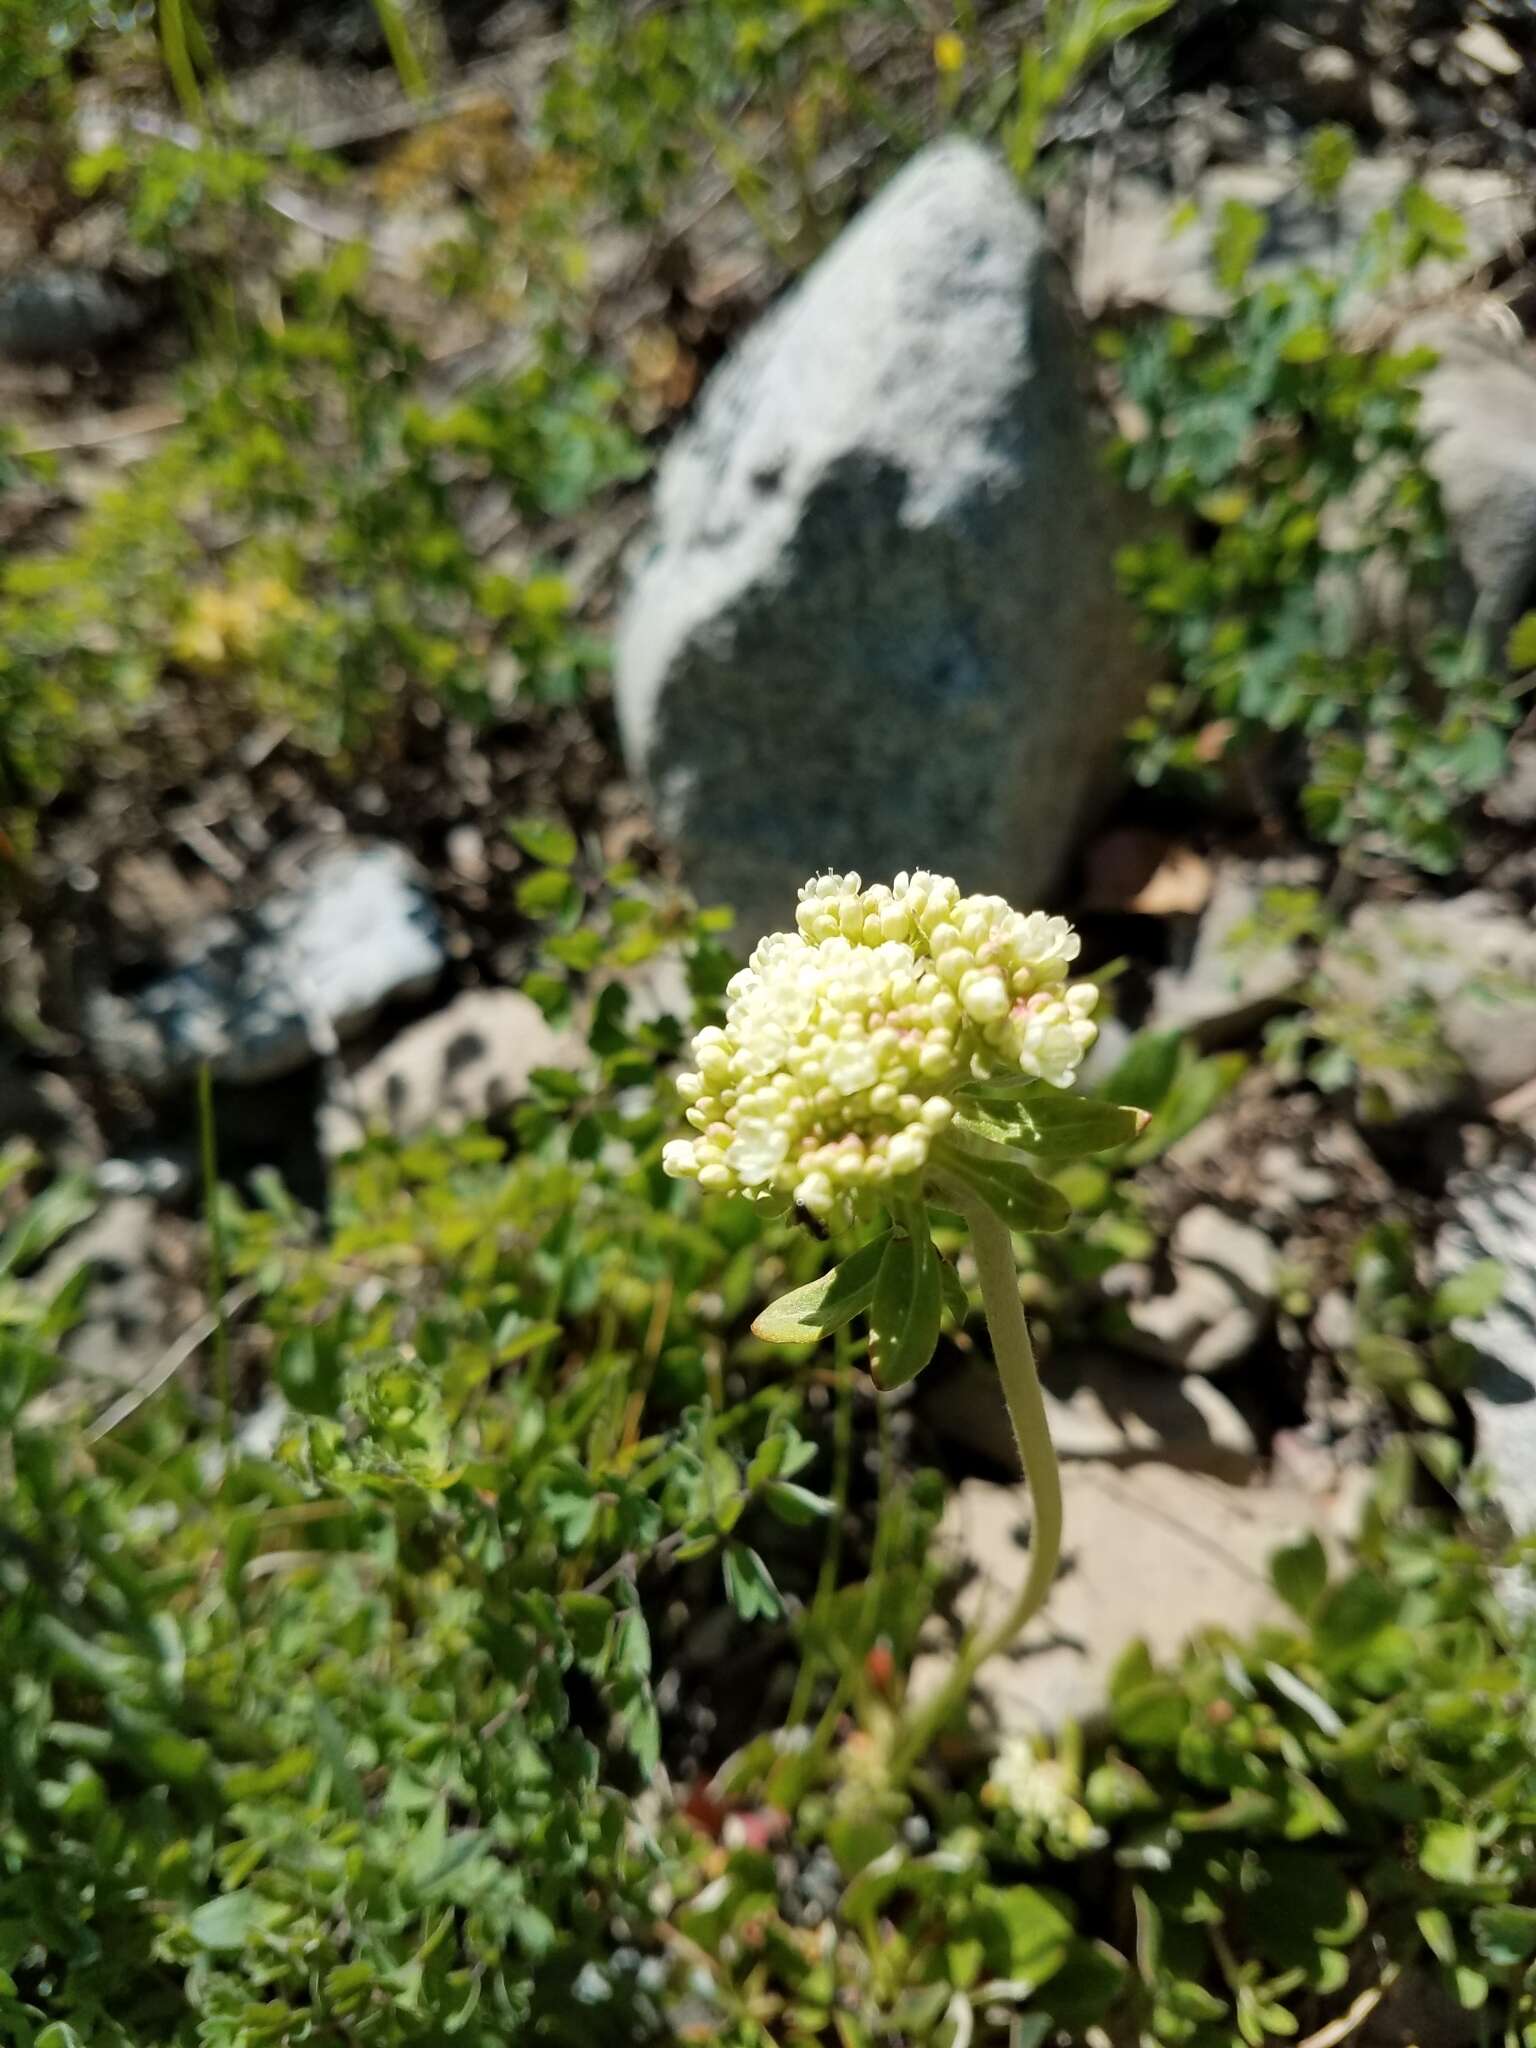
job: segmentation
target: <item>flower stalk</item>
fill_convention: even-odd
[[[980,1665],[1013,1640],[1044,1603],[1060,1556],[1062,1509],[1059,1474],[1020,1294],[1011,1231],[1060,1231],[1071,1215],[1051,1168],[1128,1141],[1140,1127],[1140,1113],[1073,1092],[1078,1067],[1094,1040],[1095,985],[1068,981],[1081,941],[1065,919],[1016,911],[999,896],[963,895],[952,879],[920,871],[865,889],[858,875],[816,877],[800,891],[795,931],[768,936],[729,986],[725,1020],[694,1038],[694,1067],[677,1081],[693,1137],[669,1141],[661,1162],[671,1176],[845,1227],[883,1215],[884,1230],[835,1269],[764,1310],[752,1327],[767,1342],[807,1344],[868,1317],[871,1373],[882,1392],[904,1385],[928,1366],[938,1348],[947,1291],[956,1285],[932,1243],[926,1207],[932,1198],[961,1213],[970,1231],[996,1363],[1033,1503],[1033,1543],[1025,1582],[997,1625],[973,1635],[942,1687],[917,1709],[899,1740],[898,1768],[909,1768],[962,1702]]]
[[[993,1352],[1032,1504],[1031,1544],[1027,1574],[1006,1611],[989,1629],[975,1629],[942,1684],[913,1713],[892,1762],[899,1780],[961,1707],[978,1672],[991,1658],[1010,1647],[1046,1602],[1060,1557],[1064,1521],[1060,1473],[1019,1285],[1010,1232],[988,1203],[956,1184],[940,1190],[961,1214],[970,1234]]]

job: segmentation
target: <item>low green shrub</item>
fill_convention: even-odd
[[[69,545],[55,554],[14,556],[0,573],[0,718],[5,731],[0,797],[19,812],[64,785],[89,749],[113,748],[119,774],[132,754],[131,730],[154,712],[158,746],[197,752],[269,719],[322,753],[377,752],[412,702],[431,697],[453,715],[480,723],[516,699],[569,700],[603,656],[573,624],[567,584],[553,571],[516,576],[486,564],[466,531],[472,484],[501,486],[516,517],[534,522],[563,515],[641,466],[639,451],[617,415],[618,386],[573,350],[557,325],[543,330],[528,366],[504,381],[474,385],[434,410],[416,394],[419,351],[365,304],[366,256],[349,249],[325,268],[290,280],[278,319],[242,325],[227,354],[188,374],[185,423],[87,514]]]
[[[1089,1733],[1007,1740],[985,1778],[928,1768],[906,1785],[890,1775],[879,1715],[797,1787],[792,1826],[774,1825],[792,1758],[762,1743],[724,1768],[695,1812],[694,1875],[672,1878],[697,2034],[742,2048],[871,2048],[874,2043],[992,2044],[1090,2039],[1223,2048],[1281,2038],[1343,2039],[1398,1988],[1416,2016],[1436,1989],[1446,2002],[1435,2039],[1463,2013],[1485,2014],[1490,2038],[1529,2041],[1536,2021],[1536,1777],[1531,1747],[1536,1648],[1500,1604],[1487,1558],[1464,1539],[1406,1519],[1390,1529],[1374,1518],[1355,1560],[1333,1574],[1315,1537],[1276,1554],[1273,1580],[1293,1615],[1243,1643],[1213,1628],[1167,1668],[1133,1645],[1113,1673],[1101,1723]]]
[[[1264,223],[1256,210],[1229,202],[1216,242],[1216,263],[1231,309],[1211,321],[1173,318],[1104,340],[1143,422],[1119,454],[1126,482],[1192,522],[1192,536],[1164,532],[1123,551],[1121,576],[1174,670],[1133,729],[1139,779],[1150,784],[1170,775],[1215,795],[1226,763],[1265,815],[1284,823],[1284,790],[1295,788],[1305,829],[1328,844],[1389,850],[1437,873],[1455,866],[1466,803],[1501,773],[1518,703],[1476,633],[1419,623],[1420,601],[1443,613],[1449,556],[1445,519],[1417,427],[1418,381],[1434,356],[1363,343],[1350,296],[1363,281],[1412,272],[1426,258],[1461,254],[1465,233],[1458,218],[1418,186],[1409,186],[1354,254],[1352,271],[1336,279],[1305,268],[1274,279],[1251,274]],[[1327,133],[1313,144],[1311,178],[1321,204],[1347,163]],[[1370,620],[1361,601],[1373,578],[1393,589],[1396,626]]]
[[[797,1379],[738,1383],[745,1319],[773,1283],[807,1277],[820,1253],[733,1201],[694,1215],[654,1160],[669,1115],[654,1087],[677,1023],[627,1024],[623,1000],[598,1004],[591,1074],[543,1073],[516,1152],[489,1134],[366,1145],[340,1168],[324,1229],[270,1182],[251,1203],[220,1194],[220,1231],[235,1284],[255,1297],[246,1366],[284,1398],[270,1429],[199,1390],[171,1391],[93,1437],[39,1414],[81,1286],[49,1301],[21,1276],[84,1207],[69,1184],[22,1208],[0,1252],[0,1449],[9,1482],[0,1509],[0,2035],[15,2043],[271,2044],[327,2038],[403,2043],[647,2037],[661,2022],[620,1928],[653,1928],[647,1900],[661,1857],[643,1795],[661,1754],[650,1623],[669,1572],[720,1570],[713,1599],[773,1619],[782,1603],[757,1546],[778,1521],[796,1529],[825,1515]],[[710,985],[713,942],[690,938],[695,984]]]

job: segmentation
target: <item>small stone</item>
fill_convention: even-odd
[[[1399,349],[1432,348],[1437,360],[1423,376],[1418,424],[1426,442],[1425,465],[1440,489],[1460,564],[1477,602],[1478,623],[1496,655],[1525,609],[1536,580],[1536,353],[1500,305],[1479,305],[1473,309],[1428,313],[1405,323],[1393,345]]]
[[[587,1048],[577,1033],[553,1029],[533,1000],[513,989],[464,991],[441,1011],[410,1026],[352,1074],[349,1083],[323,1106],[320,1115],[321,1149],[331,1158],[356,1146],[370,1130],[383,1129],[399,1137],[430,1130],[449,1133],[488,1117],[529,1095],[531,1072],[540,1067],[576,1068],[586,1063]]]
[[[424,993],[435,981],[446,959],[439,919],[420,869],[404,849],[380,842],[324,849],[295,885],[275,890],[246,917],[212,919],[188,936],[181,965],[129,998],[100,994],[87,1010],[88,1029],[102,1064],[159,1093],[187,1084],[206,1060],[217,1081],[247,1086],[288,1075],[364,1028],[387,1002]]]
[[[1053,1442],[1059,1457],[1131,1464],[1153,1459],[1237,1479],[1251,1468],[1258,1452],[1251,1428],[1233,1402],[1208,1379],[1194,1373],[1178,1380],[1161,1369],[1106,1351],[1071,1352],[1048,1362],[1042,1374]],[[918,1406],[938,1436],[1001,1468],[1018,1471],[1017,1450],[996,1370],[990,1359],[972,1355],[930,1370],[919,1382]]]
[[[1441,1038],[1483,1101],[1500,1097],[1536,1075],[1536,924],[1496,896],[1478,890],[1455,898],[1398,905],[1375,902],[1361,905],[1339,937],[1327,942],[1320,961],[1320,974],[1337,996],[1388,1022],[1394,1005],[1432,1004]],[[1442,1106],[1458,1092],[1458,1074],[1448,1069],[1438,1073],[1385,1066],[1365,1073],[1402,1113]]]
[[[57,361],[92,352],[135,331],[146,317],[139,301],[109,279],[89,270],[42,264],[0,284],[0,355],[28,361]]]
[[[1287,885],[1290,868],[1232,862],[1220,868],[1185,966],[1161,970],[1155,978],[1151,1028],[1193,1030],[1208,1038],[1240,1035],[1296,992],[1305,977],[1305,963],[1295,943],[1269,941],[1262,932],[1263,898],[1268,887]]]
[[[1524,62],[1504,37],[1491,23],[1479,22],[1466,27],[1456,37],[1454,47],[1463,58],[1489,74],[1512,78],[1520,77],[1525,69]]]
[[[1456,1321],[1452,1329],[1473,1346],[1480,1363],[1466,1394],[1476,1430],[1475,1457],[1515,1534],[1536,1532],[1536,1164],[1521,1156],[1454,1178],[1448,1188],[1452,1211],[1436,1243],[1436,1269],[1445,1278],[1480,1260],[1495,1259],[1504,1270],[1502,1297],[1481,1315]]]
[[[99,1398],[101,1388],[130,1384],[157,1361],[167,1341],[171,1285],[155,1263],[155,1245],[160,1216],[156,1202],[147,1195],[135,1194],[107,1199],[88,1221],[51,1254],[34,1279],[37,1292],[44,1298],[58,1291],[85,1266],[92,1276],[77,1319],[59,1344],[66,1371],[46,1392],[47,1412],[57,1414],[81,1401]]]
[[[1390,80],[1377,76],[1371,78],[1368,85],[1368,106],[1372,116],[1385,133],[1392,135],[1402,134],[1413,128],[1416,118],[1414,103],[1409,94]]]
[[[1000,1731],[1054,1729],[1067,1719],[1092,1723],[1105,1712],[1107,1680],[1115,1660],[1132,1640],[1143,1638],[1156,1658],[1174,1657],[1190,1635],[1207,1626],[1240,1636],[1283,1614],[1266,1569],[1273,1550],[1318,1520],[1316,1503],[1298,1489],[1233,1487],[1206,1475],[1150,1461],[1127,1470],[1086,1460],[1063,1466],[1065,1565],[1047,1605],[1014,1651],[992,1658],[978,1676],[977,1695]],[[956,1600],[963,1623],[999,1616],[1027,1568],[1027,1491],[971,1478],[952,1494],[939,1533],[940,1545],[971,1576]],[[914,1697],[929,1695],[950,1667],[950,1653],[941,1650],[919,1658],[911,1677]]]
[[[190,1192],[196,1178],[194,1162],[189,1154],[150,1153],[131,1157],[115,1157],[104,1160],[95,1173],[96,1186],[102,1193],[124,1195],[149,1195],[162,1202],[175,1202]]]
[[[1325,1292],[1314,1310],[1311,1323],[1311,1334],[1314,1342],[1327,1354],[1337,1356],[1351,1349],[1358,1333],[1358,1319],[1352,1298],[1341,1289],[1335,1288]]]
[[[1359,60],[1346,50],[1335,45],[1321,45],[1305,51],[1300,61],[1301,76],[1318,111],[1330,115],[1347,115],[1358,111],[1365,94],[1365,75]]]
[[[445,849],[450,866],[461,879],[478,884],[486,882],[491,872],[482,832],[474,825],[463,825],[453,828],[446,836]]]
[[[1511,748],[1505,775],[1484,799],[1484,810],[1501,822],[1523,826],[1536,825],[1536,739],[1527,738],[1516,742]]]
[[[1274,1248],[1261,1230],[1204,1203],[1187,1212],[1176,1227],[1169,1246],[1170,1290],[1124,1304],[1128,1339],[1153,1356],[1193,1373],[1216,1373],[1238,1362],[1258,1344],[1272,1320],[1276,1262]]]
[[[1311,1165],[1291,1145],[1275,1144],[1261,1149],[1254,1163],[1266,1207],[1276,1215],[1290,1215],[1300,1208],[1312,1207],[1335,1198],[1340,1193],[1340,1184],[1336,1176],[1323,1167]]]
[[[1170,1245],[1174,1259],[1215,1268],[1256,1301],[1268,1301],[1273,1294],[1276,1254],[1266,1233],[1208,1203],[1189,1209],[1175,1227]]]

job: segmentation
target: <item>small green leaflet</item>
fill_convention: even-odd
[[[780,1298],[761,1312],[752,1325],[753,1334],[765,1342],[790,1345],[809,1344],[839,1329],[870,1306],[886,1240],[879,1239],[863,1247],[826,1274]]]
[[[885,1244],[870,1309],[871,1368],[877,1387],[887,1392],[910,1381],[931,1361],[939,1337],[943,1303],[940,1262],[929,1235],[925,1216],[919,1210],[913,1220],[912,1234],[893,1234]]]
[[[1029,1092],[1009,1098],[985,1088],[961,1098],[955,1121],[957,1131],[993,1142],[1016,1145],[1044,1159],[1069,1160],[1108,1150],[1133,1140],[1150,1119],[1145,1111],[1085,1096],[1066,1094],[1034,1084]]]
[[[1070,1219],[1070,1204],[1059,1190],[1033,1173],[1025,1155],[1002,1146],[953,1132],[935,1151],[937,1162],[986,1201],[1010,1227],[1023,1232],[1053,1232],[1063,1229]]]
[[[756,1618],[770,1620],[779,1615],[781,1604],[770,1574],[757,1551],[733,1540],[727,1546],[722,1556],[722,1572],[728,1599],[744,1621]]]
[[[241,1889],[214,1897],[195,1909],[188,1919],[188,1930],[200,1947],[215,1951],[239,1950],[258,1921],[262,1903],[253,1891]]]

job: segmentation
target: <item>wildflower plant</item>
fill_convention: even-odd
[[[1064,918],[1017,911],[997,895],[962,895],[954,880],[920,871],[865,888],[858,874],[818,876],[800,890],[795,931],[767,936],[728,986],[725,1024],[700,1031],[678,1088],[696,1136],[667,1144],[662,1163],[670,1175],[845,1228],[879,1221],[871,1238],[830,1273],[774,1303],[753,1326],[768,1342],[807,1343],[867,1316],[872,1374],[882,1390],[906,1384],[933,1359],[946,1291],[959,1288],[932,1243],[929,1204],[959,1215],[969,1231],[1000,1378],[1034,1505],[1033,1549],[1026,1582],[998,1631],[972,1645],[922,1724],[924,1737],[958,1701],[980,1661],[1015,1635],[1045,1600],[1060,1552],[1060,1481],[1018,1283],[1010,1230],[1056,1232],[1069,1220],[1068,1200],[1043,1174],[1056,1164],[1127,1142],[1146,1120],[1141,1112],[1073,1093],[1078,1067],[1094,1040],[1095,985],[1068,981],[1081,941]]]

